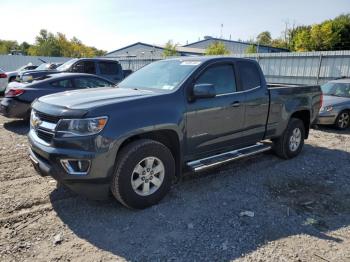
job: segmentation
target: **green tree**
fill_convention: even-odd
[[[58,32],[56,35],[47,31],[48,30],[43,29],[36,38],[36,42],[33,46],[29,47],[28,52],[30,55],[43,56],[53,56],[76,57],[78,58],[83,57],[88,57],[101,56],[107,52],[96,48],[87,46],[82,43],[78,38],[74,37],[69,41],[64,34]]]
[[[257,37],[256,40],[258,44],[263,45],[270,45],[272,40],[272,39],[271,35],[269,31],[263,31],[265,32],[261,32]]]
[[[226,47],[223,42],[216,41],[210,45],[206,48],[205,53],[207,55],[226,55],[230,54],[230,52]]]
[[[11,50],[16,50],[18,49],[18,45],[17,41],[7,40],[0,40],[0,54],[9,54]]]
[[[169,40],[165,45],[164,47],[163,56],[164,57],[176,56],[178,54],[176,49],[177,47],[178,46],[171,41],[173,40]]]
[[[255,44],[252,44],[250,45],[246,48],[245,53],[248,54],[257,53],[257,48]]]

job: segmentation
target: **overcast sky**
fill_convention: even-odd
[[[163,45],[170,39],[177,43],[183,44],[196,41],[206,35],[219,37],[221,33],[221,24],[223,24],[223,36],[228,39],[231,35],[233,40],[241,39],[248,40],[254,37],[260,32],[266,30],[270,31],[273,37],[279,37],[284,28],[286,20],[297,25],[317,23],[334,17],[340,14],[350,12],[350,0],[209,0],[178,0],[174,1],[148,0],[58,0],[53,1],[47,0],[0,0],[0,39],[23,41],[33,43],[40,29],[46,29],[53,32],[62,32],[69,38],[75,36],[86,44],[109,51],[140,41],[145,43]]]

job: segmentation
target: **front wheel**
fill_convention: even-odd
[[[350,124],[350,112],[346,111],[344,111],[340,113],[336,119],[335,124],[335,125],[337,128],[342,130],[348,128]]]
[[[147,139],[143,139],[133,142],[132,142],[122,149],[117,158],[115,175],[114,174],[111,186],[111,190],[115,198],[125,206],[131,208],[142,209],[153,205],[159,202],[166,194],[170,189],[172,181],[175,175],[175,162],[172,154],[166,146],[156,141]]]
[[[304,143],[305,135],[305,129],[304,124],[301,120],[296,118],[292,118],[288,124],[287,128],[282,135],[282,136],[274,140],[273,141],[273,148],[275,153],[280,157],[285,159],[289,159],[294,157],[298,155],[301,151],[303,147]]]

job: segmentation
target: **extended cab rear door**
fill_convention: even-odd
[[[242,105],[245,109],[244,118],[244,122],[242,135],[242,139],[248,144],[253,144],[263,139],[265,132],[269,107],[269,94],[261,71],[256,61],[242,60],[240,61],[236,61],[235,66],[237,71],[238,87],[240,92],[245,95]]]
[[[187,154],[193,156],[198,156],[230,147],[234,145],[240,144],[241,137],[240,132],[242,131],[244,123],[244,107],[242,103],[244,99],[244,94],[237,91],[237,83],[234,70],[234,64],[230,61],[211,64],[196,76],[193,85],[198,84],[213,84],[216,91],[216,97],[198,99],[188,102],[186,122],[187,126]],[[193,89],[193,86],[188,87]]]

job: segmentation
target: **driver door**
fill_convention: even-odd
[[[240,133],[244,125],[244,94],[237,92],[237,86],[233,63],[220,63],[214,64],[206,68],[197,78],[194,84],[213,84],[216,91],[216,96],[212,98],[208,98],[196,99],[192,102],[188,102],[186,117],[187,129],[187,156],[198,157],[206,154],[234,146],[240,144]]]

